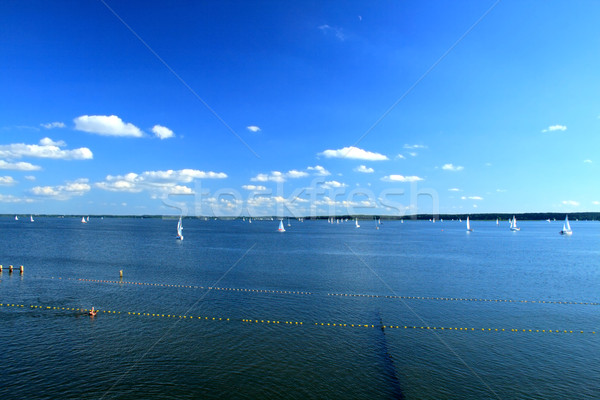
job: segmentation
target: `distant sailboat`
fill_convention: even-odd
[[[497,217],[496,222],[497,227],[499,224],[499,220]]]
[[[181,215],[180,217],[177,224],[177,237],[179,240],[183,240],[184,238],[182,234],[183,227],[182,224],[182,220]]]
[[[31,214],[30,216],[30,221],[33,222],[34,222],[33,216]]]
[[[572,231],[569,223],[568,216],[568,214],[565,219],[565,221],[563,225],[563,229],[559,232],[561,235],[572,235]]]
[[[513,231],[520,231],[520,228],[517,227],[516,217],[514,216],[513,215],[513,219],[510,220],[510,230]]]
[[[15,220],[18,221],[18,217],[19,216],[15,215]]]
[[[470,220],[468,215],[467,217],[466,224],[467,232],[472,232],[473,230],[470,226]]]
[[[81,223],[85,223],[84,224],[88,222],[86,220],[85,217],[82,217]]]
[[[359,228],[360,226],[358,223],[358,221],[356,217],[355,219],[355,224],[356,228]]]
[[[251,225],[252,221],[252,220],[249,216],[249,222]]]
[[[86,220],[86,222],[89,222],[89,215]]]
[[[280,221],[278,229],[279,232],[285,232],[284,226],[283,224],[283,220],[280,220]]]

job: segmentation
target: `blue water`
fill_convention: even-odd
[[[0,218],[0,262],[5,268],[0,278],[0,399],[100,399],[287,398],[522,399],[600,398],[600,304],[600,271],[600,223],[572,221],[573,237],[559,236],[562,223],[520,222],[521,232],[509,232],[508,224],[472,221],[473,233],[467,233],[462,222],[431,223],[422,221],[386,222],[376,231],[374,221],[362,221],[359,230],[352,223],[330,225],[323,221],[292,222],[285,233],[276,233],[277,221],[224,221],[184,219],[184,242],[175,240],[176,219],[91,219],[87,225],[74,218],[38,218],[34,223]],[[24,265],[25,274],[7,273],[7,265]],[[102,310],[94,319],[81,310],[93,307]]]

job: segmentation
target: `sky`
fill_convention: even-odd
[[[404,215],[419,213],[500,213],[600,211],[600,23],[599,1],[351,1],[347,2],[205,1],[23,1],[0,1],[0,214],[136,215],[257,216],[261,215],[294,216],[347,214]]]

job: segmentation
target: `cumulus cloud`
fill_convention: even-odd
[[[257,185],[243,185],[242,188],[246,190],[253,191],[262,191],[266,190],[266,188],[265,186]]]
[[[257,126],[253,125],[248,126],[246,128],[250,131],[254,133],[260,132],[261,130],[261,128]]]
[[[290,170],[286,175],[290,178],[300,178],[308,176],[308,173],[303,171],[294,170]]]
[[[159,125],[155,125],[152,129],[152,131],[155,135],[155,137],[157,137],[162,140],[174,137],[174,132],[170,129],[164,126]]]
[[[291,170],[285,173],[278,171],[272,171],[268,174],[261,173],[254,177],[250,179],[253,182],[276,182],[281,183],[279,182],[284,182],[289,178],[300,178],[305,177],[309,175],[306,171]]]
[[[114,115],[107,116],[103,115],[84,115],[74,119],[75,125],[75,129],[86,132],[96,134],[108,136],[135,137],[142,137],[143,133],[139,128],[132,124],[123,122],[118,116]]]
[[[131,172],[124,175],[108,175],[104,181],[96,183],[95,187],[108,191],[121,192],[138,193],[144,191],[150,192],[154,195],[183,194],[193,194],[193,189],[181,184],[190,183],[196,179],[223,179],[227,178],[227,174],[220,172],[208,172],[191,169],[183,169],[179,170],[153,171],[146,171],[139,174]]]
[[[31,189],[31,193],[36,196],[51,198],[58,200],[67,200],[74,196],[81,196],[88,192],[92,187],[88,184],[88,179],[83,178],[72,182],[68,182],[64,185],[54,186],[36,186]]]
[[[347,187],[347,185],[343,183],[333,180],[331,181],[327,181],[323,183],[322,187],[325,189],[329,189],[338,188]]]
[[[0,176],[0,186],[11,186],[17,183],[17,181],[15,181],[13,177],[9,176]]]
[[[464,169],[464,167],[460,166],[454,166],[453,164],[449,163],[445,164],[442,167],[443,170],[454,171],[460,171]]]
[[[563,206],[564,205],[575,206],[579,206],[580,203],[576,201],[572,200],[564,200],[566,201],[562,201]]]
[[[319,165],[317,165],[313,167],[308,167],[307,170],[311,171],[315,171],[315,175],[320,176],[327,176],[331,174],[329,171],[328,171],[323,167]]]
[[[40,166],[34,165],[30,163],[24,162],[18,162],[14,163],[3,161],[5,160],[0,160],[0,169],[8,170],[31,171],[36,170],[40,170],[41,168]]]
[[[60,148],[66,145],[63,141],[56,142],[49,138],[42,138],[39,145],[33,144],[15,143],[17,144],[0,145],[0,158],[16,159],[24,157],[49,158],[52,159],[75,160],[93,159],[93,154],[90,149],[84,147],[71,150],[64,150]]]
[[[424,179],[417,176],[406,176],[394,174],[393,175],[385,176],[381,179],[382,181],[391,182],[415,182],[424,180]]]
[[[380,153],[370,152],[353,146],[349,146],[341,149],[333,150],[325,150],[317,155],[323,156],[329,158],[338,158],[357,159],[371,161],[377,161],[388,160],[388,157]]]
[[[51,123],[39,124],[46,129],[60,128],[64,128],[67,126],[62,122],[52,122]]]
[[[547,128],[542,130],[542,132],[563,131],[567,131],[567,127],[562,125],[552,125]]]
[[[354,171],[364,173],[373,173],[374,171],[374,169],[369,167],[367,167],[364,165],[360,165],[354,169]]]

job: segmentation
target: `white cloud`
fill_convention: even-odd
[[[404,155],[400,154],[399,153],[396,157],[396,159],[406,159],[406,157]]]
[[[0,145],[0,157],[4,158],[15,159],[26,157],[49,158],[53,159],[74,160],[92,159],[93,155],[90,149],[84,147],[71,150],[63,150],[59,148],[67,145],[62,141],[55,142],[48,138],[43,138],[39,145],[33,144],[15,143],[17,144]]]
[[[74,196],[81,196],[88,192],[92,187],[88,184],[88,179],[83,178],[72,182],[68,182],[64,185],[54,186],[36,186],[31,189],[31,193],[36,196],[45,197],[51,197],[57,200],[67,200]]]
[[[66,146],[66,143],[65,142],[61,140],[57,141],[53,141],[53,140],[47,137],[46,137],[42,139],[41,139],[39,143],[40,145],[45,146],[51,146],[62,147]]]
[[[567,127],[562,125],[552,125],[554,126],[550,126],[546,129],[543,129],[542,132],[555,131],[566,131],[567,129]]]
[[[305,177],[309,175],[307,172],[295,170],[290,170],[286,175],[287,177],[292,178],[300,178]]]
[[[457,188],[451,188],[447,190],[450,190],[448,191],[455,192],[460,192],[461,190]]]
[[[13,177],[9,176],[0,176],[0,186],[11,186],[17,183],[17,181],[15,181]]]
[[[354,169],[354,171],[364,173],[373,173],[374,171],[374,169],[369,167],[367,167],[364,165],[360,165],[360,166]]]
[[[600,201],[592,201],[592,204],[596,205],[600,205]]]
[[[406,149],[424,149],[428,147],[424,145],[414,144],[416,145],[414,145],[405,144],[403,147]]]
[[[112,176],[108,175],[103,182],[96,183],[95,187],[108,191],[121,192],[138,193],[145,190],[150,192],[154,195],[181,194],[194,194],[191,188],[180,184],[190,183],[196,179],[222,179],[227,178],[227,174],[223,173],[209,172],[191,169],[182,169],[180,170],[152,171],[146,171],[139,174],[133,172],[123,175]]]
[[[243,185],[242,188],[246,190],[253,191],[265,191],[266,189],[266,187],[265,186],[257,185]]]
[[[419,153],[413,152],[409,152],[408,154],[412,157],[416,157],[418,154]]]
[[[424,179],[417,176],[406,176],[394,174],[392,175],[386,176],[381,179],[382,181],[391,182],[414,182],[421,181]]]
[[[483,200],[483,198],[479,196],[462,196],[461,199],[464,200],[468,200],[466,199],[473,200]]]
[[[563,206],[564,205],[575,206],[579,206],[580,203],[576,201],[570,200],[564,200],[566,201],[562,201]]]
[[[157,137],[162,140],[174,137],[174,132],[170,129],[164,126],[159,125],[155,125],[152,129],[152,131],[155,135]]]
[[[30,181],[35,181],[36,179],[36,177],[31,175],[28,175],[24,177],[26,179]]]
[[[253,125],[248,126],[246,128],[250,131],[254,133],[260,132],[261,130],[261,128],[257,126]]]
[[[323,24],[318,27],[318,29],[322,31],[325,34],[333,33],[338,40],[343,41],[347,38],[346,37],[341,28],[333,27],[327,24]]]
[[[347,185],[343,183],[334,180],[332,181],[328,181],[324,182],[322,186],[324,189],[328,189],[337,188],[347,187]]]
[[[19,162],[13,163],[7,162],[3,160],[0,160],[0,170],[2,169],[7,170],[11,170],[30,171],[39,170],[42,168],[39,166],[35,165],[25,162]]]
[[[315,171],[315,175],[320,176],[327,176],[331,174],[329,171],[328,171],[323,167],[319,165],[317,165],[313,167],[308,167],[307,170],[311,171]]]
[[[449,163],[445,164],[442,167],[443,170],[456,171],[460,171],[464,169],[464,167],[460,166],[454,166],[453,164]]]
[[[503,193],[507,191],[506,189],[496,189],[496,192]]]
[[[116,115],[107,116],[101,115],[84,115],[74,119],[76,130],[102,135],[111,136],[136,137],[142,137],[143,135],[142,131],[134,125],[130,123],[125,123]]]
[[[268,174],[261,173],[254,177],[250,179],[253,182],[270,182],[268,181],[277,182],[285,182],[287,178],[300,178],[305,177],[309,175],[306,171],[291,170],[286,173],[283,173],[279,171],[272,171]]]
[[[594,162],[590,159],[587,159],[582,162],[586,163],[592,163]]]
[[[6,195],[0,194],[0,203],[21,203],[23,202],[28,203],[32,203],[33,201],[32,199],[26,198],[19,198],[12,195]]]
[[[47,129],[60,128],[64,128],[67,126],[62,122],[53,122],[49,123],[41,124],[39,125]]]
[[[328,158],[337,158],[358,159],[362,160],[375,161],[388,160],[388,157],[382,154],[367,151],[353,146],[349,146],[341,149],[335,150],[326,150],[318,154]]]

